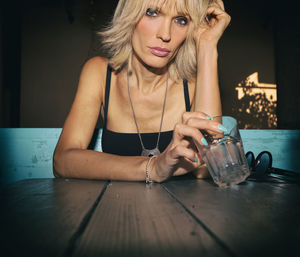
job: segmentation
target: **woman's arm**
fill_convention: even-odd
[[[117,180],[138,181],[145,181],[145,168],[148,157],[126,157],[99,152],[92,150],[74,148],[74,149],[57,150],[54,156],[54,173],[56,177],[80,178],[93,179]]]
[[[211,117],[216,116],[222,116],[222,110],[219,86],[218,77],[218,65],[217,63],[218,59],[217,44],[224,31],[228,25],[231,18],[224,10],[224,3],[220,0],[218,0],[208,8],[207,13],[212,18],[206,26],[202,26],[195,31],[194,37],[196,45],[197,63],[197,72],[196,85],[193,105],[192,110],[209,114]],[[193,172],[197,178],[204,178],[209,176],[205,163]]]
[[[98,152],[87,149],[94,131],[95,125],[98,118],[100,108],[104,100],[105,83],[107,64],[107,60],[98,57],[90,60],[84,65],[80,78],[79,84],[75,99],[65,123],[54,153],[53,164],[55,177],[98,179],[144,181],[145,177],[146,166],[149,160],[149,157],[137,156],[127,157]],[[188,144],[187,137],[191,138],[201,144],[202,136],[199,129],[209,129],[216,132],[220,132],[218,128],[218,122],[205,120],[206,115],[201,113],[187,113],[183,115],[183,122],[176,125],[172,141],[166,150],[153,161],[149,165],[150,178],[154,181],[159,182],[164,181],[173,175],[176,170],[180,171],[180,174],[184,174],[197,167],[199,161],[195,162],[195,152],[188,148]],[[190,168],[183,169],[180,165],[183,158]]]
[[[103,103],[105,88],[105,84],[107,65],[107,59],[96,57],[89,60],[84,66],[81,73],[77,92],[69,114],[64,125],[63,129],[55,150],[53,159],[54,175],[58,177],[101,179],[140,180],[145,180],[145,167],[147,158],[143,157],[124,157],[98,152],[91,150],[86,150],[89,144],[96,124],[101,106]]]
[[[207,15],[212,17],[207,25],[202,25],[194,31],[194,37],[196,45],[197,63],[197,73],[195,93],[194,97],[193,110],[206,113],[213,117],[222,115],[222,111],[219,87],[218,79],[217,58],[218,60],[217,44],[219,40],[230,21],[230,17],[224,10],[224,5],[222,0],[217,0],[212,4],[211,4],[207,10]]]
[[[217,61],[218,55],[217,51],[217,47],[206,42],[201,42],[199,48],[197,52],[197,75],[195,93],[194,98],[194,102],[192,108],[195,111],[202,112],[206,113],[212,117],[215,116],[220,116],[222,113],[220,94],[219,87],[218,78]]]

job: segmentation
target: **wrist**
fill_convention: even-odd
[[[154,182],[153,177],[151,171],[153,168],[153,166],[151,166],[151,162],[153,162],[153,161],[156,157],[157,156],[152,156],[148,158],[145,169],[145,180],[146,184],[148,184]]]
[[[162,182],[168,179],[169,176],[164,174],[163,173],[164,170],[167,170],[162,166],[164,166],[162,162],[164,161],[161,157],[161,155],[158,156],[152,160],[149,168],[150,168],[150,175],[153,182],[161,183]]]
[[[218,55],[217,45],[216,44],[212,44],[205,42],[200,42],[197,47],[196,50],[197,48],[196,54],[197,52],[197,60],[200,61],[202,59],[210,58],[211,59],[217,59]]]

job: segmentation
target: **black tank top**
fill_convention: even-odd
[[[102,148],[103,152],[119,155],[126,156],[140,156],[142,151],[142,147],[137,133],[120,133],[111,131],[106,128],[107,122],[107,116],[108,110],[110,89],[112,68],[109,65],[107,69],[106,79],[105,94],[104,117],[104,122],[102,136]],[[156,133],[141,133],[142,140],[144,145],[146,149],[152,149],[156,147],[157,140],[158,136],[158,132]],[[173,131],[167,131],[165,132],[161,132],[159,144],[159,149],[162,153],[172,140]],[[183,84],[184,94],[185,99],[186,111],[190,111],[190,101],[188,89],[188,84],[186,80],[183,80]]]

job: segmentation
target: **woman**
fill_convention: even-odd
[[[206,145],[207,143],[200,130],[206,130],[212,133],[224,133],[226,128],[210,117],[221,115],[221,104],[219,92],[217,68],[217,42],[230,21],[230,17],[224,10],[223,1],[217,0],[120,0],[109,28],[102,33],[103,45],[109,58],[96,57],[89,60],[83,67],[76,96],[54,153],[54,176],[61,177],[119,180],[148,181],[162,182],[174,175],[181,175],[192,171],[199,177],[205,177],[207,172],[193,142]],[[100,111],[104,121],[102,140],[103,152],[98,152],[86,149],[88,148]]]

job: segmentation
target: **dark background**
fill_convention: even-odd
[[[62,127],[73,100],[76,90],[81,67],[88,58],[97,55],[102,55],[95,32],[105,25],[112,15],[118,1],[88,0],[16,0],[1,2],[0,47],[0,127]],[[243,103],[237,102],[237,94],[235,87],[253,73],[258,71],[260,83],[277,84],[277,128],[294,129],[300,129],[300,117],[297,106],[300,94],[299,86],[300,60],[300,26],[297,1],[289,1],[285,3],[276,3],[270,0],[259,1],[225,0],[225,8],[232,18],[231,23],[219,43],[219,71],[223,108],[223,113],[227,115],[233,115],[244,121],[251,121],[251,128],[267,128],[264,121],[265,116],[261,114],[259,119],[244,112],[237,113],[238,106],[247,104],[247,97]]]

